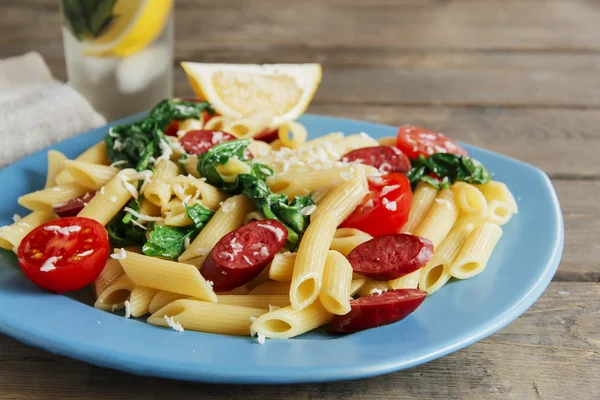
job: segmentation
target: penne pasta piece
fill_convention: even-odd
[[[337,251],[347,257],[353,249],[359,245],[372,239],[372,236],[364,232],[357,229],[351,228],[338,228],[335,234],[331,244],[330,249]]]
[[[44,211],[48,212],[52,211],[53,207],[77,198],[87,193],[88,189],[76,183],[73,182],[52,187],[33,192],[19,197],[18,202],[21,206],[33,211]]]
[[[422,268],[419,269],[399,278],[392,280],[388,281],[389,287],[393,289],[414,289],[418,288],[419,283],[421,276]]]
[[[130,312],[132,317],[140,317],[144,315],[149,313],[149,306],[153,298],[160,290],[141,286],[135,286],[132,291],[129,299],[130,305]]]
[[[432,186],[424,182],[420,182],[417,186],[414,191],[409,213],[409,217],[406,223],[401,230],[401,232],[408,233],[412,233],[421,223],[431,207],[438,193],[438,190]]]
[[[290,297],[292,306],[296,309],[301,309],[306,307],[315,301],[322,286],[323,272],[325,265],[329,248],[337,227],[337,216],[329,214],[321,214],[318,218],[312,219],[311,223],[306,230],[304,235],[300,243],[296,257],[290,291]]]
[[[484,223],[471,232],[454,261],[450,267],[450,275],[459,279],[465,279],[470,278],[482,272],[486,266],[493,251],[502,234],[502,228],[495,224],[491,223]]]
[[[213,211],[219,208],[220,203],[224,201],[227,197],[227,194],[221,192],[213,186],[205,182],[204,178],[196,178],[192,176],[186,176],[180,175],[169,180],[173,194],[183,202],[189,203],[192,200],[201,199],[203,206]]]
[[[187,250],[179,257],[178,261],[183,261],[192,259],[202,255],[206,255],[224,235],[242,226],[245,216],[252,211],[254,207],[251,201],[246,197],[242,195],[236,195],[225,200],[222,205],[215,213],[191,244]]]
[[[374,147],[380,145],[377,141],[365,133],[361,133],[347,136],[339,140],[332,143],[333,151],[338,154],[339,154],[339,158],[349,152],[360,148],[369,147]]]
[[[279,282],[291,282],[293,274],[293,270],[296,257],[296,253],[285,252],[287,253],[276,254],[270,265],[268,279]]]
[[[209,282],[204,279],[196,267],[192,265],[165,260],[125,251],[125,257],[119,260],[125,272],[136,285],[183,294],[210,301],[217,301],[217,297],[213,290]]]
[[[342,166],[319,170],[315,170],[308,173],[304,170],[296,172],[290,171],[288,174],[276,175],[267,179],[267,184],[274,193],[281,193],[285,194],[289,197],[306,195],[315,190],[334,182],[343,182],[342,176],[350,176],[356,167],[350,166]]]
[[[180,159],[179,164],[181,170],[183,174],[191,175],[197,178],[200,178],[200,175],[197,169],[198,159],[198,155],[188,155],[185,159]]]
[[[155,165],[155,172],[150,183],[147,186],[144,192],[144,198],[149,202],[159,207],[163,207],[171,199],[172,193],[171,185],[168,182],[179,174],[179,166],[170,160],[162,159]]]
[[[161,211],[160,207],[157,206],[147,200],[144,195],[144,198],[140,205],[140,209],[139,214],[144,215],[152,217],[161,217]],[[143,224],[144,223],[150,221],[146,221],[140,220],[139,222]]]
[[[397,138],[396,137],[388,136],[389,137],[384,137],[377,139],[378,144],[381,146],[396,146],[397,142]]]
[[[64,166],[64,162],[67,158],[64,154],[58,151],[54,150],[49,150],[47,155],[48,159],[48,170],[46,180],[45,188],[56,186],[56,176],[63,170]]]
[[[424,237],[430,240],[433,244],[435,249],[438,247],[450,231],[458,218],[459,211],[455,201],[453,192],[449,189],[441,189],[423,220],[414,231],[414,235]]]
[[[191,330],[212,333],[247,336],[250,332],[251,318],[259,317],[266,312],[266,310],[257,308],[243,307],[232,305],[207,302],[188,299],[179,299],[165,306],[151,315],[147,320],[148,323],[160,326],[170,326],[177,330]]]
[[[235,182],[239,174],[246,174],[251,172],[251,167],[246,163],[238,159],[230,158],[225,165],[217,165],[216,169],[222,178],[226,182]]]
[[[335,216],[336,220],[336,226],[342,223],[354,210],[362,201],[369,191],[365,168],[359,165],[350,169],[351,176],[347,177],[348,180],[341,183],[331,190],[323,200],[319,204],[317,208],[311,216],[311,220],[317,219],[322,215],[326,214]]]
[[[185,299],[190,297],[183,294],[166,291],[159,291],[152,299],[149,305],[149,311],[152,315],[168,304],[180,299]]]
[[[313,148],[319,146],[326,144],[330,144],[334,142],[338,141],[344,138],[344,134],[341,132],[334,132],[306,142],[300,147],[303,149]]]
[[[96,298],[97,298],[112,284],[119,278],[124,275],[124,271],[117,259],[109,258],[101,272],[94,282],[94,288],[93,290]]]
[[[222,130],[240,139],[245,138],[252,138],[268,128],[274,116],[273,112],[269,111],[264,111],[243,118],[235,119],[224,117]]]
[[[219,116],[213,116],[210,120],[206,121],[203,128],[205,130],[214,130],[216,131],[223,130],[224,118],[225,117]]]
[[[56,218],[56,217],[52,212],[46,211],[35,211],[10,225],[6,226],[0,227],[0,248],[7,250],[10,250],[16,253],[23,238],[30,232],[37,227]]]
[[[249,144],[247,148],[254,157],[258,158],[267,156],[273,151],[270,144],[262,141],[260,140],[252,140],[250,144]]]
[[[254,221],[258,221],[266,219],[263,214],[259,211],[253,211],[246,215],[243,225],[244,224],[245,225],[249,223]]]
[[[125,275],[122,275],[100,293],[98,295],[96,302],[94,303],[94,307],[105,311],[112,311],[121,309],[124,307],[124,303],[129,297],[135,285],[129,277]]]
[[[483,217],[487,215],[487,203],[486,199],[479,189],[475,186],[464,182],[457,182],[453,184],[451,188],[453,192],[456,203],[462,213],[466,214],[475,215]]]
[[[375,280],[368,278],[364,278],[365,280],[364,284],[358,289],[357,294],[361,297],[367,296],[373,293],[386,291],[390,289],[390,285],[389,285],[388,281],[381,281]]]
[[[120,172],[114,177],[104,186],[104,190],[97,192],[93,199],[88,204],[77,216],[93,219],[106,226],[128,202],[135,193],[137,197],[137,191],[134,185],[127,180],[131,177],[136,175],[136,171],[132,169],[125,169]]]
[[[65,170],[71,175],[76,183],[91,190],[99,190],[111,180],[117,173],[119,169],[99,164],[94,164],[80,161],[70,160],[66,160],[64,163]]]
[[[300,310],[296,309],[291,306],[278,309],[264,314],[257,318],[251,326],[251,330],[267,338],[278,339],[287,339],[307,332],[318,327],[326,324],[331,320],[332,314],[323,307],[320,302],[316,301],[310,305]]]
[[[359,278],[357,279],[352,279],[350,287],[350,296],[354,296],[366,282],[366,278]]]
[[[87,149],[74,160],[88,163],[104,165],[109,165],[110,163],[107,152],[106,147],[105,141],[104,140]]]
[[[305,143],[307,138],[307,132],[305,127],[301,124],[297,122],[292,121],[279,126],[278,136],[280,141],[283,146],[293,149],[297,149]]]
[[[505,183],[500,182],[496,181],[491,181],[486,184],[480,185],[475,185],[482,193],[488,201],[496,200],[503,203],[507,204],[508,209],[514,214],[518,214],[518,206],[514,197],[512,193]]]
[[[324,270],[322,287],[319,293],[319,299],[324,308],[328,311],[334,314],[341,315],[347,314],[351,309],[349,300],[351,295],[351,286],[353,270],[351,265],[344,255],[334,250],[329,250]]]
[[[287,293],[284,294],[272,295],[267,294],[263,295],[223,295],[219,294],[217,302],[220,304],[225,304],[248,307],[264,309],[268,310],[273,307],[285,307],[290,305],[289,297]]]
[[[290,284],[286,282],[267,281],[257,286],[250,291],[248,295],[289,295],[290,288]]]
[[[419,281],[419,289],[426,291],[430,294],[438,290],[448,282],[451,277],[450,272],[450,266],[463,246],[467,238],[474,229],[474,225],[469,223],[457,223],[435,252],[432,258],[422,269]]]

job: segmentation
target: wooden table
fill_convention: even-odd
[[[410,123],[445,132],[451,136],[537,165],[550,175],[560,198],[565,222],[566,238],[564,257],[555,278],[541,298],[522,317],[491,337],[446,357],[412,369],[375,378],[340,383],[269,386],[204,385],[138,377],[81,363],[29,347],[0,335],[0,399],[97,399],[104,398],[153,399],[198,397],[204,399],[378,399],[431,398],[598,399],[600,387],[600,183],[600,164],[597,160],[600,143],[600,3],[593,0],[314,0],[294,1],[260,0],[178,0],[176,8],[176,64],[183,60],[248,63],[297,62],[320,62],[324,68],[324,79],[309,112],[393,124]],[[43,55],[57,79],[66,79],[56,0],[3,0],[0,4],[0,58],[37,50]],[[182,69],[176,68],[176,96],[191,94]]]

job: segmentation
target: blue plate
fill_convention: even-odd
[[[504,229],[504,234],[485,271],[473,279],[451,282],[427,299],[415,313],[395,324],[344,336],[333,336],[321,329],[291,340],[267,340],[263,346],[249,337],[232,337],[188,331],[181,333],[147,324],[140,320],[131,320],[92,308],[89,289],[69,296],[51,294],[37,288],[22,274],[12,253],[0,250],[0,331],[30,345],[97,365],[137,374],[195,381],[222,383],[284,383],[317,382],[362,378],[412,367],[461,349],[497,331],[521,315],[544,291],[558,267],[563,248],[563,222],[557,197],[549,179],[541,170],[516,160],[478,148],[465,146],[471,154],[495,173],[495,179],[507,183],[517,199],[520,211]],[[44,186],[47,157],[44,149],[0,171],[0,226],[10,223],[13,213],[26,214],[17,204],[17,197]],[[365,132],[375,137],[395,135],[397,128],[372,123],[312,115],[306,115],[301,118],[312,138],[334,131],[349,133]],[[73,157],[105,137],[109,128],[105,126],[77,136],[51,147]],[[118,122],[130,122],[142,117],[137,115]]]

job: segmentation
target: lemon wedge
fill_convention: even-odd
[[[193,90],[199,98],[209,101],[218,112],[222,115],[236,118],[270,112],[274,115],[271,126],[278,126],[298,118],[307,108],[317,89],[322,77],[322,69],[320,64],[267,64],[263,65],[247,64],[208,64],[188,62],[181,63],[187,75]]]
[[[114,18],[110,25],[99,37],[83,41],[83,51],[86,56],[117,56],[124,57],[142,50],[159,36],[168,20],[172,8],[173,0],[119,0],[115,5],[113,11]]]

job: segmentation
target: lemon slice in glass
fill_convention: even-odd
[[[263,65],[247,64],[207,64],[188,62],[182,62],[182,66],[187,74],[192,88],[198,97],[210,102],[221,115],[237,118],[267,112],[271,112],[274,116],[271,126],[276,126],[297,119],[307,108],[317,89],[322,77],[321,64],[267,64]]]
[[[168,20],[172,8],[173,0],[118,0],[112,11],[113,16],[109,25],[103,30],[101,35],[95,38],[88,38],[83,41],[83,51],[85,55],[94,56],[119,56],[124,57],[142,50],[159,36]]]

